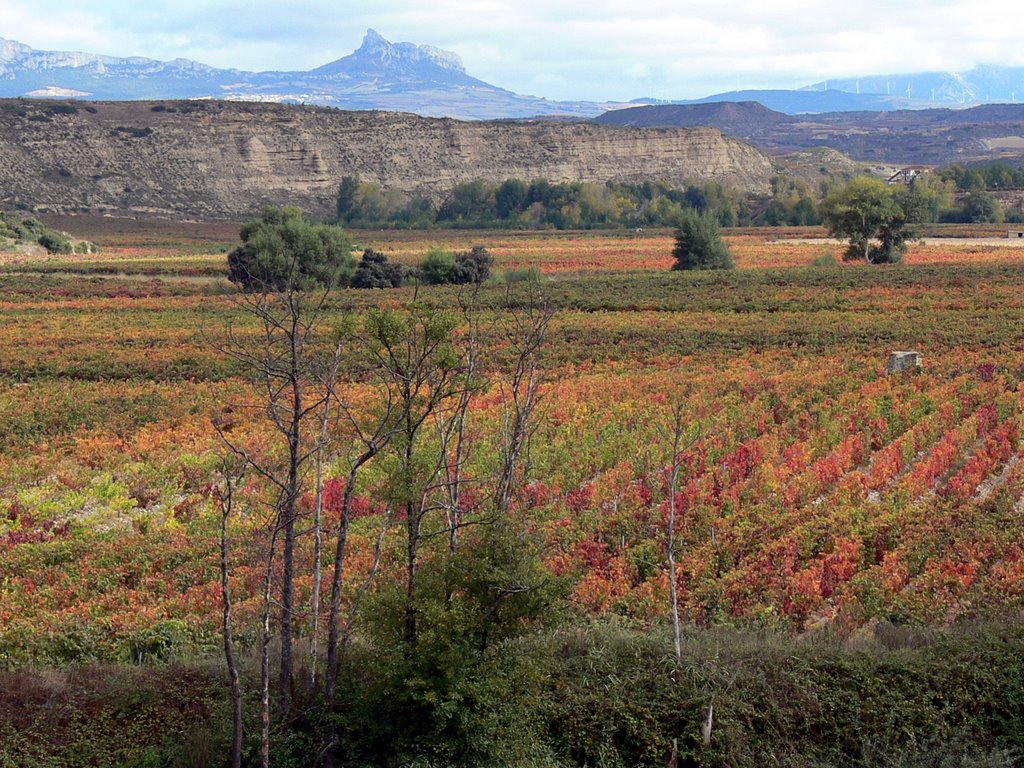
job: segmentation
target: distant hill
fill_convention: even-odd
[[[419,193],[439,204],[456,184],[478,179],[489,181],[546,178],[554,182],[661,181],[680,187],[698,178],[765,194],[775,167],[764,153],[713,128],[662,129],[620,128],[577,122],[468,122],[394,113],[350,111],[295,105],[181,101],[59,102],[40,100],[0,100],[0,209],[109,212],[231,219],[252,215],[268,204],[294,204],[317,216],[334,213],[340,180],[348,174],[398,192]]]
[[[596,122],[607,125],[641,127],[706,126],[716,127],[728,134],[738,136],[751,135],[769,126],[776,126],[794,123],[797,119],[789,115],[771,109],[755,101],[715,102],[659,105],[635,107],[610,111],[596,118]]]
[[[595,119],[599,124],[640,127],[711,126],[748,141],[766,151],[780,153],[821,146],[830,147],[862,162],[905,164],[946,164],[997,159],[1024,165],[1024,104],[994,104],[959,110],[945,108],[939,109],[884,111],[850,111],[798,116],[786,115],[750,101],[731,104],[652,105],[613,110]]]
[[[470,76],[455,53],[412,43],[391,43],[372,29],[368,30],[360,47],[350,55],[307,72],[272,71],[256,73],[233,69],[219,69],[183,58],[167,62],[138,57],[121,58],[87,53],[40,51],[20,43],[0,38],[0,97],[66,97],[106,100],[170,99],[216,99],[286,103],[304,103],[348,109],[411,112],[428,116],[485,119],[550,116],[594,117],[613,105],[609,103],[555,101],[520,95]]]
[[[943,107],[967,107],[987,103],[1010,102],[1024,102],[1024,68],[986,65],[962,73],[942,72],[869,76],[825,80],[799,89],[745,90],[721,93],[694,100],[674,100],[671,104],[694,104],[714,102],[737,102],[754,101],[774,110],[793,115],[849,111],[889,111]]]

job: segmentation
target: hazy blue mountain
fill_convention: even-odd
[[[393,43],[369,29],[360,47],[349,55],[309,71],[252,72],[217,68],[185,59],[161,61],[139,57],[124,58],[77,52],[41,51],[0,37],[0,97],[35,96],[72,97],[106,100],[204,98],[313,104],[350,109],[376,109],[472,119],[488,119],[532,117],[589,118],[623,104],[552,100],[520,95],[468,75],[457,54],[429,46],[405,42]],[[703,98],[668,103],[683,104],[756,101],[771,109],[791,115],[849,111],[881,111],[1024,100],[1024,68],[980,66],[964,73],[933,73],[878,76],[829,80],[795,90],[747,90],[716,94]]]
[[[166,62],[138,57],[121,58],[87,53],[40,51],[16,42],[0,39],[0,97],[35,96],[73,97],[106,100],[206,98],[314,104],[350,109],[376,109],[472,119],[487,119],[540,116],[591,117],[601,113],[614,104],[589,102],[564,102],[520,95],[468,75],[457,54],[429,46],[391,42],[369,29],[360,47],[350,55],[307,72],[271,71],[258,73],[218,68],[183,59]]]
[[[822,91],[796,90],[747,90],[722,93],[698,99],[672,102],[678,104],[693,104],[731,102],[757,102],[770,109],[792,115],[798,114],[846,111],[887,111],[912,107],[907,100],[874,94],[856,94],[833,89]]]
[[[982,65],[962,73],[938,72],[907,74],[894,74],[829,80],[805,87],[804,91],[823,90],[838,90],[851,93],[893,96],[940,105],[1024,101],[1024,67],[1006,67],[991,65]]]

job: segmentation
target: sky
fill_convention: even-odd
[[[979,63],[1024,66],[1021,25],[1024,15],[1018,0],[862,0],[855,2],[809,0],[515,0],[379,0],[357,3],[322,0],[289,3],[263,0],[111,0],[102,3],[77,0],[1,0],[0,36],[43,50],[74,50],[118,56],[138,55],[159,59],[188,58],[219,67],[252,70],[308,70],[346,55],[358,47],[368,27],[390,40],[430,45],[459,53],[470,75],[519,93],[556,99],[625,100],[642,97],[669,99],[695,98],[726,90],[799,87],[830,78],[909,72],[966,70]]]

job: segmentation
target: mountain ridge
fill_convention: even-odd
[[[461,119],[492,119],[546,116],[588,118],[598,115],[618,102],[556,101],[518,94],[468,75],[458,54],[431,46],[389,41],[373,29],[368,29],[359,48],[351,54],[308,71],[269,70],[255,73],[237,69],[220,69],[184,58],[166,62],[142,57],[123,58],[80,52],[41,51],[15,41],[0,39],[0,98],[66,96],[102,100],[208,99],[306,104],[363,110],[379,109]]]
[[[641,106],[611,111],[594,120],[599,124],[641,128],[713,127],[748,141],[764,151],[775,154],[824,146],[838,150],[859,161],[904,164],[948,165],[957,162],[1003,161],[1024,164],[1024,104],[987,104],[965,109],[936,108],[920,110],[852,111],[793,116],[769,109],[757,102]]]
[[[797,89],[753,89],[714,94],[698,99],[672,100],[636,99],[630,102],[561,101],[519,94],[471,76],[456,52],[408,42],[390,42],[373,28],[367,30],[360,46],[350,54],[307,71],[271,70],[258,72],[219,68],[184,58],[162,61],[138,56],[122,57],[80,52],[37,50],[19,42],[0,38],[0,97],[69,97],[102,100],[175,99],[210,99],[313,104],[348,109],[379,109],[461,119],[594,118],[613,108],[628,108],[638,104],[657,105],[755,101],[789,115],[853,111],[891,111],[947,106],[966,107],[982,102],[1015,102],[1018,95],[1024,96],[1024,68],[980,65],[961,73],[941,72],[828,79]]]

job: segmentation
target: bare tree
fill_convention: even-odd
[[[262,600],[263,608],[261,619],[261,641],[260,645],[261,659],[261,768],[269,768],[271,711],[270,704],[270,644],[272,639],[271,616],[273,601],[272,594],[276,549],[280,529],[276,524],[271,534],[265,563]]]
[[[296,544],[298,533],[299,501],[305,486],[311,458],[323,456],[323,443],[316,435],[326,436],[326,428],[317,430],[313,425],[326,426],[328,396],[322,369],[327,299],[333,287],[343,283],[354,268],[348,237],[337,227],[306,223],[296,208],[266,208],[261,217],[244,225],[240,230],[241,244],[227,256],[231,281],[241,289],[234,302],[251,323],[240,331],[229,326],[225,341],[213,345],[238,364],[253,383],[258,396],[253,401],[235,407],[257,409],[269,423],[277,439],[276,450],[260,452],[234,441],[224,429],[219,431],[226,444],[269,485],[276,500],[274,528],[281,545],[281,571],[279,596],[280,664],[278,703],[282,713],[289,710],[294,682],[293,638],[295,614]]]
[[[543,381],[542,368],[542,352],[554,309],[543,297],[536,283],[526,282],[523,296],[517,296],[510,285],[506,293],[503,319],[499,322],[498,337],[510,350],[512,357],[508,380],[501,385],[504,408],[501,455],[494,498],[498,510],[505,511],[515,491],[524,453],[527,449],[535,427],[534,414],[540,400],[540,388]]]
[[[349,617],[343,627],[341,614],[344,595],[344,570],[352,511],[358,476],[362,469],[382,452],[391,440],[397,428],[395,398],[387,385],[391,383],[390,377],[385,376],[383,389],[379,390],[379,412],[370,416],[368,424],[363,414],[336,391],[332,394],[340,414],[350,433],[357,452],[351,459],[344,487],[341,512],[336,531],[328,631],[325,692],[328,706],[333,708],[336,696],[339,654],[358,604],[350,606]],[[385,519],[370,579],[376,574],[383,537],[388,523]],[[377,377],[384,376],[378,367],[372,371]]]
[[[676,557],[677,545],[676,531],[679,518],[679,513],[677,497],[685,453],[701,439],[702,431],[699,424],[695,427],[688,426],[686,410],[683,402],[678,401],[672,404],[666,431],[671,453],[667,489],[668,515],[666,537],[666,556],[668,572],[674,653],[677,668],[682,666],[682,644],[681,621],[678,587],[678,573]],[[704,714],[701,729],[706,744],[709,744],[713,705],[709,705]],[[678,738],[673,738],[671,752],[668,763],[671,767],[678,765]]]
[[[668,493],[669,515],[667,529],[667,553],[674,647],[677,666],[682,664],[681,629],[678,590],[678,579],[676,563],[676,541],[675,534],[677,523],[677,498],[679,478],[682,467],[686,426],[683,406],[678,402],[672,409],[671,438],[671,460]]]
[[[230,566],[229,519],[233,514],[236,500],[235,489],[244,476],[244,467],[236,468],[230,462],[226,462],[223,485],[215,487],[214,494],[221,513],[220,544],[220,567],[222,594],[222,626],[225,657],[231,688],[232,718],[232,742],[230,756],[231,768],[240,768],[243,733],[243,724],[242,691],[234,645],[233,611],[230,584]]]
[[[316,432],[313,437],[315,448],[315,492],[313,534],[314,538],[313,579],[310,610],[311,619],[310,636],[310,690],[315,690],[318,676],[320,599],[322,584],[324,479],[324,468],[330,440],[330,429],[333,418],[332,405],[337,398],[338,377],[342,352],[342,343],[335,346],[334,354],[325,361],[320,377],[320,385],[325,396],[316,425]]]
[[[480,325],[476,305],[478,291],[477,287],[466,301],[460,302],[465,329],[461,351],[462,358],[461,389],[454,393],[449,407],[440,407],[435,410],[434,416],[439,445],[438,455],[440,460],[442,503],[445,513],[449,539],[449,554],[454,555],[457,550],[463,515],[463,492],[466,486],[465,465],[469,458],[470,438],[468,430],[470,407],[473,396],[487,385],[480,373]]]
[[[258,334],[254,337],[239,334],[234,328],[228,328],[227,341],[220,346],[221,351],[239,363],[257,385],[260,398],[247,404],[234,404],[235,408],[255,410],[263,414],[281,440],[284,457],[279,463],[271,456],[263,456],[236,441],[228,432],[220,430],[223,441],[250,465],[276,492],[276,527],[280,529],[282,567],[280,593],[280,647],[279,706],[282,712],[288,710],[294,678],[293,642],[295,607],[295,557],[299,503],[312,460],[323,452],[322,442],[309,437],[313,425],[322,423],[329,398],[324,388],[316,386],[323,346],[326,290],[313,294],[293,288],[279,293],[240,294],[236,300],[239,306],[258,322]]]

